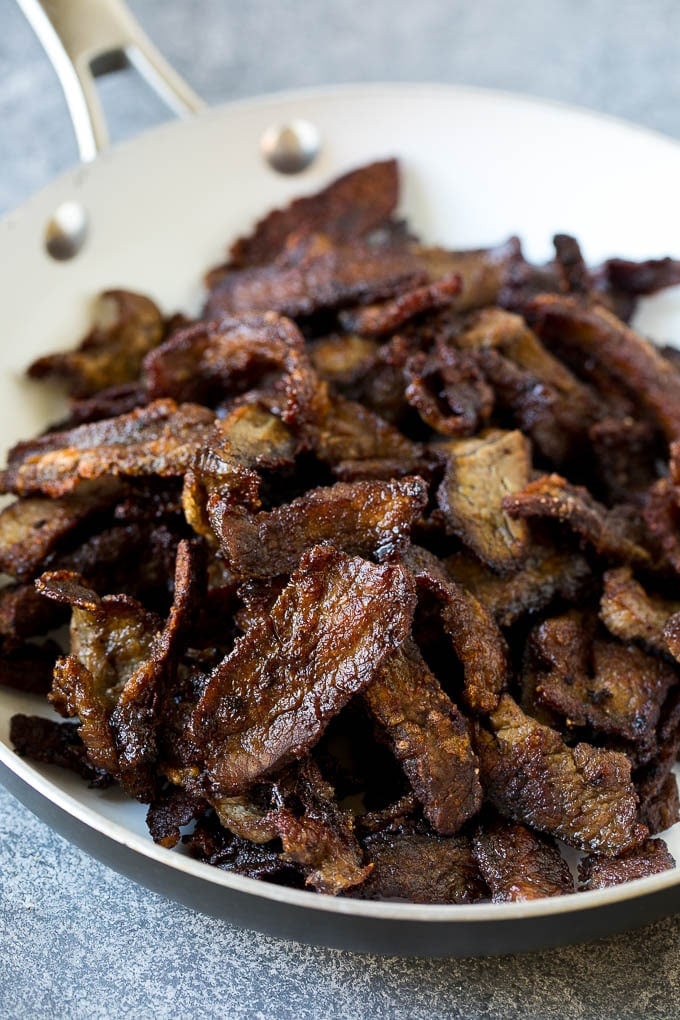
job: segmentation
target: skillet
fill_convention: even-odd
[[[61,72],[84,163],[57,180],[0,223],[4,343],[0,357],[0,425],[3,447],[37,431],[63,412],[58,400],[21,378],[25,367],[36,355],[71,345],[87,328],[92,297],[103,288],[120,287],[146,292],[167,311],[198,309],[203,269],[221,260],[226,242],[247,231],[255,219],[298,194],[312,192],[352,167],[387,156],[399,156],[404,178],[402,210],[425,240],[457,247],[488,245],[520,233],[529,259],[548,259],[551,235],[560,229],[578,235],[590,262],[615,254],[643,258],[680,249],[680,209],[675,199],[680,170],[680,145],[661,136],[589,113],[503,94],[448,86],[412,85],[345,86],[259,98],[200,112],[201,102],[170,70],[117,0],[21,1]],[[19,759],[8,744],[9,718],[16,712],[48,714],[50,709],[30,696],[0,689],[0,779],[36,814],[91,854],[146,886],[200,910],[282,937],[353,950],[416,955],[469,955],[511,952],[592,938],[642,923],[680,908],[680,869],[612,889],[522,904],[437,906],[345,900],[273,886],[224,872],[153,844],[144,827],[144,810],[111,791],[88,791],[75,777]],[[198,115],[164,126],[113,150],[109,149],[92,77],[120,66],[124,58],[133,62],[180,113]],[[680,341],[680,295],[676,289],[642,305],[636,325],[662,341]],[[300,172],[281,174],[262,155],[263,137],[274,162]],[[680,858],[680,834],[668,836],[671,853]]]

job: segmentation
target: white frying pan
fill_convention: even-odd
[[[86,329],[93,295],[104,288],[125,287],[148,293],[167,311],[198,308],[202,270],[220,260],[226,244],[266,211],[300,193],[311,192],[348,169],[387,155],[399,156],[404,176],[403,211],[426,239],[457,247],[485,245],[520,233],[530,258],[548,258],[552,233],[563,230],[578,235],[590,261],[614,254],[643,257],[680,252],[680,145],[650,132],[577,110],[492,92],[427,85],[352,86],[266,97],[227,105],[163,127],[109,151],[91,76],[117,66],[126,54],[179,111],[199,111],[201,103],[167,66],[117,0],[20,0],[62,76],[85,160],[0,223],[3,346],[0,355],[0,427],[4,447],[35,432],[64,410],[21,377],[26,365],[39,354],[73,344]],[[112,791],[91,791],[72,775],[17,758],[8,743],[9,718],[13,713],[50,714],[42,700],[0,688],[0,770],[3,782],[41,818],[98,858],[146,886],[193,907],[278,936],[361,951],[411,954],[468,955],[507,952],[591,938],[647,921],[680,908],[680,869],[612,889],[522,904],[437,906],[355,901],[282,888],[226,873],[153,844],[144,827],[144,809]],[[680,341],[680,293],[676,290],[643,305],[637,324],[663,342]],[[308,165],[300,173],[280,174],[262,156],[263,137],[277,161]],[[680,834],[671,831],[667,840],[680,861]],[[56,261],[46,250],[46,234],[59,254],[76,256]]]

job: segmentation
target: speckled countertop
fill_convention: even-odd
[[[594,1018],[671,1018],[680,1015],[680,917],[588,946],[490,960],[432,961],[364,957],[276,941],[191,912],[135,885],[68,845],[0,788],[0,1018],[163,1018],[186,1014],[202,1017],[307,1018]],[[136,0],[130,5],[163,51],[200,94],[211,102],[301,85],[348,80],[436,80],[493,86],[574,102],[621,116],[680,137],[680,3],[670,0],[520,0],[512,5],[505,0],[334,0],[313,4],[299,0],[253,0],[240,4],[209,0]],[[53,72],[13,0],[0,0],[0,211],[6,211],[76,160],[76,150],[62,97]],[[103,83],[102,93],[116,139],[140,131],[164,116],[158,103],[127,72]]]

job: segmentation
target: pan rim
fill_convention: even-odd
[[[232,891],[251,894],[278,904],[307,908],[322,912],[394,922],[424,922],[449,923],[518,921],[577,914],[662,892],[680,885],[680,868],[628,882],[611,888],[587,891],[523,902],[459,904],[420,904],[398,901],[359,900],[279,886],[226,871],[154,843],[147,835],[141,835],[89,807],[53,782],[45,770],[32,766],[0,741],[0,763],[45,800],[72,818],[118,845],[137,852],[149,862],[161,864],[186,876],[205,880],[214,886]]]
[[[441,96],[456,95],[511,104],[522,104],[538,110],[554,111],[562,115],[570,115],[644,138],[667,147],[676,155],[680,153],[680,141],[657,130],[613,114],[600,112],[586,106],[509,90],[465,84],[419,81],[381,81],[377,82],[353,82],[296,88],[236,99],[209,106],[187,119],[166,121],[129,138],[124,139],[104,150],[90,163],[77,163],[66,169],[23,201],[0,216],[0,230],[15,228],[20,217],[61,184],[80,184],[98,167],[134,147],[141,147],[169,134],[190,130],[192,125],[206,123],[234,113],[262,110],[280,105],[318,100],[342,102],[359,94],[369,94],[376,99],[382,94],[416,96],[428,93]],[[304,181],[305,172],[296,177]]]

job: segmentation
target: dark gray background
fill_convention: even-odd
[[[189,1013],[202,1017],[473,1018],[672,1018],[680,1013],[680,917],[590,946],[494,960],[426,961],[369,958],[277,942],[192,913],[130,883],[62,841],[0,789],[0,1018],[66,1018],[169,1017]],[[675,0],[449,0],[279,0],[231,0],[136,0],[131,5],[159,46],[197,91],[211,102],[299,85],[352,80],[437,80],[495,86],[583,104],[680,136],[680,4]],[[76,161],[76,151],[60,90],[50,67],[12,0],[0,0],[0,211],[10,208]],[[116,140],[159,121],[164,111],[129,72],[102,83],[102,94]]]

